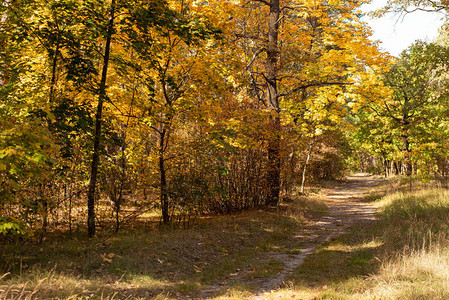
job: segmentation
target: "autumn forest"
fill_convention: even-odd
[[[237,275],[245,267],[235,267],[230,275],[211,274],[188,286],[184,280],[175,287],[142,288],[131,293],[129,287],[112,288],[98,287],[91,293],[75,287],[66,289],[67,295],[54,287],[42,290],[32,283],[30,289],[16,282],[24,273],[25,260],[28,268],[50,262],[36,254],[65,240],[82,242],[84,270],[75,271],[77,278],[88,278],[100,269],[112,282],[124,280],[136,269],[124,262],[111,271],[120,251],[101,248],[119,241],[130,246],[145,235],[167,235],[167,239],[182,240],[188,232],[196,234],[211,224],[243,234],[243,227],[248,225],[248,236],[287,242],[303,223],[298,219],[327,214],[315,200],[339,181],[348,189],[368,189],[379,183],[383,190],[422,188],[427,185],[446,187],[449,177],[449,29],[443,26],[435,41],[417,41],[396,57],[380,50],[379,43],[371,40],[372,31],[364,21],[361,6],[369,1],[316,0],[312,1],[284,0],[7,0],[0,3],[0,247],[23,249],[16,253],[0,250],[0,299],[30,299],[34,297],[115,299],[178,298],[188,295],[203,298],[213,297],[201,285],[213,286]],[[172,244],[158,239],[149,243],[167,259],[154,258],[154,264],[161,265],[161,271],[145,269],[135,272],[172,281],[194,275],[166,257]],[[447,11],[446,1],[395,0],[371,15],[406,14],[413,8],[429,11]],[[203,254],[201,261],[189,262],[196,277],[207,273],[207,259],[219,261],[212,253]],[[215,252],[229,257],[243,249],[217,242]],[[247,223],[256,213],[260,227],[273,226],[272,231],[259,232]],[[249,258],[261,251],[275,251],[259,242],[244,240],[256,246]],[[48,269],[53,274],[68,274],[64,262]],[[269,265],[269,261],[260,269],[272,271],[267,278],[287,266]],[[375,179],[346,178],[350,173],[371,174]],[[256,262],[249,259],[245,264],[257,271]],[[160,275],[173,266],[175,275]],[[227,234],[207,231],[211,238]],[[264,236],[278,230],[279,236]],[[134,241],[122,241],[138,234]],[[16,292],[4,286],[16,286]],[[102,265],[95,265],[95,256]],[[187,246],[191,238],[181,243]]]

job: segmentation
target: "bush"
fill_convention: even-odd
[[[30,232],[28,227],[24,222],[14,218],[0,216],[0,238],[14,238],[23,237],[29,235],[29,231]]]

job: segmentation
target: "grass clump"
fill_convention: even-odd
[[[405,253],[397,254],[394,258],[383,263],[379,273],[370,277],[373,286],[360,295],[367,299],[377,299],[381,298],[396,299],[449,299],[449,247],[435,244],[425,249],[415,250]]]
[[[329,210],[327,206],[324,201],[317,196],[303,196],[294,194],[284,196],[281,204],[280,209],[289,214],[291,218],[296,218],[299,216],[309,216],[307,217],[316,216],[321,216],[326,214]]]
[[[383,252],[384,259],[378,273],[369,278],[373,286],[362,294],[364,298],[369,299],[387,298],[394,299],[449,299],[449,191],[441,189],[428,189],[397,193],[386,196],[378,203],[382,210],[382,227],[384,243]]]
[[[396,250],[404,248],[413,250],[422,249],[427,249],[432,247],[432,243],[443,244],[449,240],[449,191],[440,189],[432,189],[428,190],[415,191],[404,193],[398,193],[385,196],[378,204],[381,208],[382,212],[384,237],[387,249],[385,250]]]
[[[327,213],[328,212],[328,208],[325,203],[321,200],[313,197],[298,197],[298,198],[295,202],[295,207],[297,210],[312,214],[323,215]]]

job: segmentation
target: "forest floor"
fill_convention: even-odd
[[[294,195],[286,199],[279,209],[250,211],[228,216],[216,216],[200,220],[190,228],[123,230],[119,235],[86,239],[82,233],[72,236],[57,234],[50,236],[41,244],[30,242],[20,242],[0,247],[0,298],[11,299],[49,298],[54,299],[173,299],[186,298],[203,299],[212,298],[257,299],[286,298],[281,289],[293,290],[288,285],[297,286],[306,280],[307,289],[320,285],[321,290],[328,283],[343,278],[364,276],[373,271],[378,262],[375,256],[378,244],[353,251],[341,250],[321,252],[324,247],[336,242],[354,244],[363,240],[364,245],[375,239],[371,231],[376,222],[376,209],[374,202],[384,194],[385,186],[377,187],[383,180],[365,173],[347,177],[344,181],[327,182],[309,189],[309,197]],[[307,261],[322,262],[322,266],[309,266]],[[294,294],[293,298],[308,298]],[[351,234],[356,229],[357,235]]]

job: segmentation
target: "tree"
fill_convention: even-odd
[[[87,219],[88,229],[88,236],[92,238],[95,234],[95,194],[97,179],[98,167],[100,156],[100,141],[102,134],[102,117],[104,101],[106,100],[106,82],[108,74],[109,61],[111,52],[111,44],[114,31],[114,22],[116,7],[116,0],[111,0],[109,18],[105,39],[105,49],[104,51],[102,68],[100,84],[98,94],[98,103],[95,118],[95,124],[94,143],[91,167],[91,173],[88,192],[87,194],[88,200],[87,204],[88,208],[88,215]]]
[[[86,209],[83,191],[87,182],[88,235],[94,236],[97,224],[106,220],[106,211],[112,209],[116,230],[130,217],[143,211],[143,207],[160,209],[162,223],[166,224],[184,215],[208,212],[228,212],[263,205],[278,205],[281,187],[287,189],[287,179],[295,183],[294,177],[331,176],[324,164],[312,163],[320,172],[308,172],[307,153],[329,163],[331,155],[325,152],[321,137],[329,137],[332,148],[340,142],[337,127],[341,127],[351,107],[361,107],[365,100],[357,94],[373,87],[373,80],[366,80],[375,69],[381,69],[386,59],[370,41],[357,12],[360,3],[349,1],[321,1],[304,3],[292,0],[210,1],[135,0],[131,1],[63,0],[53,1],[29,0],[3,3],[2,9],[9,17],[3,18],[1,34],[7,42],[1,44],[2,68],[0,72],[3,83],[0,93],[8,99],[1,109],[1,125],[7,134],[0,137],[0,173],[10,186],[17,185],[7,197],[22,205],[17,210],[32,211],[38,224],[57,219],[63,205],[69,206],[68,218],[71,225],[73,204]],[[287,173],[286,163],[302,172]],[[126,205],[132,206],[129,215],[124,215]],[[31,199],[30,203],[20,202],[21,198]],[[304,159],[298,159],[298,153],[304,153]],[[26,131],[31,128],[35,136]]]
[[[401,54],[398,60],[391,65],[390,70],[386,72],[380,77],[385,87],[391,91],[381,95],[369,105],[371,112],[362,110],[359,114],[359,133],[369,148],[375,149],[384,160],[403,161],[403,173],[408,176],[412,175],[412,168],[413,162],[418,163],[417,158],[421,156],[420,152],[430,145],[438,129],[438,122],[433,122],[436,116],[446,116],[444,103],[447,93],[442,89],[437,87],[436,81],[445,71],[444,63],[446,54],[445,48],[432,43],[416,42]]]
[[[203,76],[207,74],[202,62],[206,47],[205,39],[213,39],[218,32],[209,22],[190,6],[188,1],[178,2],[157,2],[140,5],[140,10],[135,10],[133,5],[128,7],[130,13],[124,21],[125,27],[124,32],[130,45],[124,48],[133,53],[132,57],[126,61],[122,67],[132,69],[140,78],[131,83],[133,90],[136,86],[139,95],[132,95],[135,100],[130,104],[136,106],[137,110],[132,113],[145,126],[152,131],[156,141],[151,141],[151,147],[156,150],[160,202],[163,224],[169,224],[170,217],[168,161],[174,159],[169,153],[176,134],[178,118],[195,105],[194,99],[197,88],[195,86],[200,79],[198,75]],[[197,68],[205,72],[200,75]]]
[[[267,143],[268,163],[267,179],[270,198],[267,204],[276,206],[279,201],[281,155],[280,142],[282,138],[283,109],[287,110],[292,106],[283,104],[295,101],[299,105],[301,91],[313,89],[328,103],[330,98],[337,100],[334,107],[342,106],[338,104],[359,87],[354,86],[367,70],[375,65],[380,65],[385,62],[384,57],[377,50],[376,46],[368,40],[368,33],[362,29],[356,10],[360,3],[353,1],[323,1],[303,3],[297,1],[255,0],[245,3],[248,10],[237,15],[236,28],[236,36],[242,39],[241,46],[246,56],[246,69],[248,76],[250,94],[261,104],[267,108],[272,119],[269,126],[270,132]],[[323,109],[316,112],[326,115]],[[265,19],[266,25],[262,24]]]

